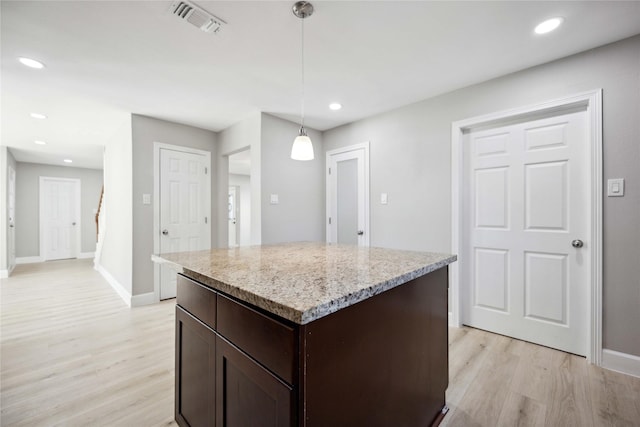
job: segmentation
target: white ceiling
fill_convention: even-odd
[[[18,161],[60,164],[65,156],[74,159],[74,166],[101,168],[103,145],[130,112],[219,131],[259,110],[297,122],[300,110],[300,20],[291,13],[292,1],[195,1],[198,5],[227,22],[218,35],[205,33],[168,13],[170,1],[1,1],[1,144],[9,146]],[[535,1],[493,2],[361,1],[314,1],[315,14],[305,21],[306,90],[306,125],[324,130],[420,100],[592,48],[640,33],[640,2],[588,1],[551,2]],[[540,20],[562,15],[566,22],[557,32],[537,37],[532,30]],[[15,59],[24,55],[46,63],[44,70],[27,69]],[[338,112],[327,109],[329,102],[340,101],[345,107]],[[48,120],[32,119],[29,112],[48,114]],[[47,146],[34,145],[35,139],[46,140]]]

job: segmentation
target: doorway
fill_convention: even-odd
[[[40,256],[43,261],[77,258],[80,247],[80,227],[81,185],[80,180],[76,179],[45,177],[40,177]]]
[[[459,254],[459,261],[450,269],[452,322],[456,326],[466,324],[585,356],[593,363],[599,364],[601,355],[601,226],[602,222],[601,91],[595,91],[535,106],[490,115],[454,123],[452,143],[453,233],[452,251]]]
[[[369,246],[370,242],[369,231],[369,142],[363,143],[329,151],[326,153],[327,174],[326,191],[327,221],[326,235],[328,243],[354,244],[360,246]]]
[[[251,199],[251,187],[252,183],[251,170],[251,149],[245,149],[228,156],[228,182],[229,186],[228,199],[228,247],[246,246],[251,245],[251,212],[252,208]]]
[[[154,143],[157,164],[156,183],[156,202],[153,210],[157,213],[157,232],[154,245],[157,249],[156,253],[169,253],[210,249],[211,245],[211,226],[210,221],[211,203],[210,152],[166,144]],[[176,298],[176,273],[164,264],[156,265],[159,300]]]

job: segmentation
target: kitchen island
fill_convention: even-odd
[[[427,426],[440,422],[448,380],[447,305],[447,265],[456,260],[453,255],[314,243],[291,243],[287,244],[167,254],[153,257],[154,261],[170,263],[179,271],[176,314],[176,420],[180,426],[372,426]]]

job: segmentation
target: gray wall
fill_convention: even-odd
[[[0,199],[2,202],[2,207],[0,210],[0,271],[4,271],[8,270],[8,259],[9,255],[8,240],[8,229],[9,225],[8,218],[9,201],[8,197],[9,191],[8,192],[9,165],[15,170],[17,169],[15,158],[6,146],[0,146]]]
[[[450,172],[451,122],[516,107],[524,106],[598,88],[603,88],[604,178],[625,178],[625,198],[604,198],[604,285],[603,348],[640,356],[640,230],[640,35],[629,39],[453,92],[331,130],[324,133],[324,145],[326,150],[367,140],[371,141],[371,245],[424,250],[449,251],[451,223]],[[380,192],[389,193],[389,205],[379,205]]]
[[[48,177],[79,179],[81,183],[81,245],[80,252],[87,253],[93,253],[96,248],[96,230],[94,209],[97,209],[103,182],[103,170],[101,170],[18,162],[16,173],[16,257],[29,257],[40,256],[39,223],[39,177]]]
[[[325,157],[321,133],[307,128],[314,147],[315,159],[310,161],[297,161],[290,158],[292,143],[298,133],[299,125],[267,114],[262,114],[261,134],[262,164],[262,244],[268,244],[291,241],[325,241],[324,219],[325,215],[325,178],[324,171]],[[279,194],[279,204],[270,204],[270,194]]]
[[[187,147],[211,152],[211,162],[215,165],[217,136],[214,132],[189,126],[138,115],[132,115],[133,179],[132,207],[133,211],[133,274],[132,295],[138,295],[153,292],[154,288],[153,264],[150,258],[154,251],[153,240],[153,200],[151,205],[142,205],[142,194],[154,194],[154,178],[153,151],[155,142]],[[217,212],[212,203],[211,226],[212,233],[211,242],[214,247],[217,219]],[[211,189],[211,201],[215,201],[217,197],[217,187],[212,180]],[[216,175],[215,169],[209,165],[209,176],[213,179]]]

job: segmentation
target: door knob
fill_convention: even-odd
[[[575,248],[582,248],[584,244],[582,240],[577,239],[572,241],[572,246]]]
[[[166,235],[170,234],[169,233],[167,229],[163,229],[165,230],[162,230],[162,234],[166,236]]]
[[[360,230],[357,232],[357,236],[358,235],[360,236],[364,234],[364,231]]]

